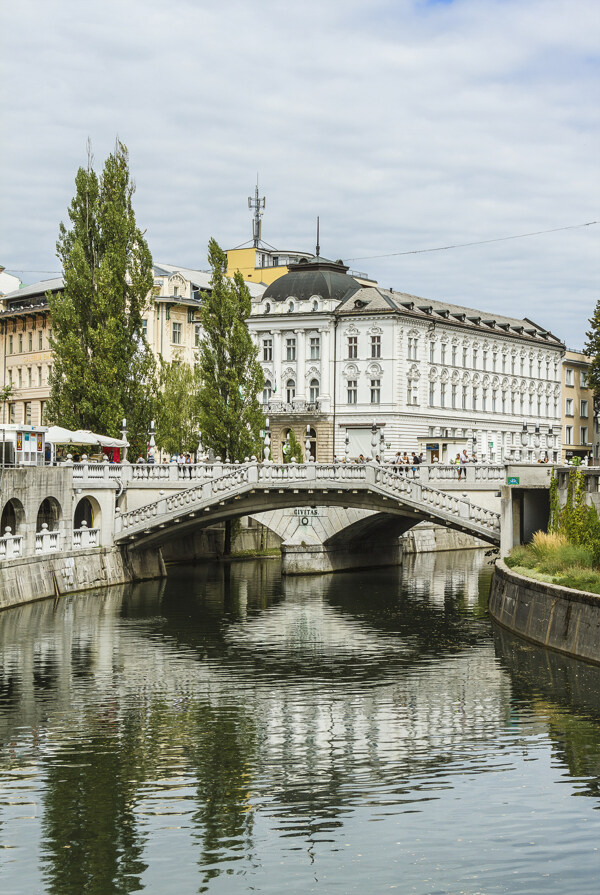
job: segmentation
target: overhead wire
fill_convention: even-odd
[[[363,256],[345,259],[347,261],[359,261],[401,256],[435,252],[465,247],[475,246],[504,241],[513,240],[569,230],[582,228],[591,226],[599,223],[598,220],[575,225],[572,225],[520,234],[493,238],[489,239],[435,247],[367,256]]]

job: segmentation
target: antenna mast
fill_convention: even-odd
[[[253,244],[256,249],[261,241],[261,234],[262,230],[261,223],[261,219],[266,202],[265,197],[259,198],[258,173],[254,197],[248,197],[248,206],[250,209],[254,209],[253,226]]]
[[[316,256],[319,257],[320,255],[319,234],[319,216],[317,216],[317,224],[316,245]]]

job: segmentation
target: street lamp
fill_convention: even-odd
[[[128,447],[127,442],[127,422],[126,418],[123,418],[121,432],[122,440],[126,443],[122,449],[121,459],[121,463],[128,463],[127,456]]]
[[[270,437],[269,420],[268,416],[265,421],[264,447],[264,462],[269,462],[271,439]]]
[[[375,419],[372,421],[371,432],[371,449],[372,459],[374,462],[377,452],[378,439],[377,436],[377,425]]]
[[[310,425],[307,424],[306,428],[305,451],[305,463],[309,463],[311,458],[310,447],[311,446],[310,439]]]
[[[147,463],[152,465],[155,461],[154,453],[155,447],[155,421],[152,419],[148,433],[149,439],[148,443],[147,456]]]

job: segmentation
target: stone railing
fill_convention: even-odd
[[[311,402],[301,399],[295,399],[291,402],[286,402],[279,400],[272,400],[262,405],[262,409],[265,415],[300,413],[319,413],[321,405],[319,400]]]
[[[41,531],[35,534],[35,555],[56,552],[58,552],[60,548],[60,535],[59,531],[49,531],[47,523],[43,523]]]
[[[12,530],[10,526],[6,526],[4,534],[0,539],[0,560],[8,560],[13,558],[22,556],[23,550],[23,538],[19,535],[12,535]]]
[[[181,491],[163,496],[157,501],[117,516],[115,528],[116,537],[134,529],[137,533],[148,533],[151,527],[179,521],[179,514],[193,517],[199,508],[208,513],[228,499],[238,499],[247,491],[257,489],[267,493],[276,489],[281,493],[288,491],[307,490],[311,493],[313,488],[323,491],[326,485],[343,486],[345,492],[374,491],[407,503],[417,512],[424,511],[442,518],[453,517],[464,521],[495,535],[500,531],[500,514],[473,505],[463,496],[436,489],[398,473],[392,468],[372,463],[360,464],[292,464],[257,463],[243,464],[217,478],[209,479]]]
[[[73,537],[72,539],[73,549],[84,549],[96,547],[99,545],[99,528],[88,528],[86,522],[81,522],[81,528],[73,530]]]

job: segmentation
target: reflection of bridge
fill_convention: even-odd
[[[369,464],[354,465],[302,464],[279,465],[253,462],[197,484],[190,483],[187,488],[120,515],[115,519],[115,539],[117,543],[129,542],[146,547],[180,535],[190,529],[205,524],[279,508],[312,505],[362,508],[392,517],[401,525],[392,526],[397,535],[423,520],[428,519],[473,535],[494,544],[500,543],[500,514],[472,503],[464,497],[434,488],[395,472],[392,468]]]

